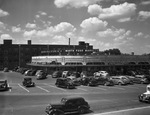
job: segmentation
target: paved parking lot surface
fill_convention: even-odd
[[[59,101],[62,97],[71,96],[81,96],[86,99],[89,103],[91,107],[92,112],[90,114],[92,115],[100,113],[103,113],[128,109],[140,107],[145,107],[149,105],[147,104],[138,102],[138,95],[146,91],[146,84],[138,84],[122,86],[117,85],[113,86],[105,86],[101,85],[94,87],[86,86],[80,85],[82,86],[77,86],[76,89],[68,89],[56,87],[55,84],[56,79],[50,77],[49,75],[47,79],[41,80],[36,80],[36,76],[30,76],[35,83],[35,87],[31,87],[27,88],[22,85],[22,81],[25,76],[19,73],[11,72],[8,73],[0,72],[0,76],[1,78],[5,78],[8,80],[9,86],[9,90],[4,92],[0,92],[0,97],[1,101],[0,106],[1,106],[0,111],[4,115],[8,115],[12,114],[17,115],[35,115],[33,114],[40,115],[45,115],[44,108],[45,110],[46,105],[52,102]]]

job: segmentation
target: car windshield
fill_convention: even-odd
[[[31,80],[31,78],[26,78],[28,79],[24,79],[25,81],[30,82]]]
[[[126,77],[122,77],[122,79],[126,80],[127,78]]]
[[[4,81],[0,81],[0,84],[4,84],[6,82]]]
[[[61,101],[62,104],[65,104],[67,100],[64,98],[62,98]]]
[[[150,91],[150,87],[147,87],[147,91]]]

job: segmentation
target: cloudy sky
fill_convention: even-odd
[[[14,44],[26,44],[28,40],[32,40],[32,44],[68,44],[68,38],[71,38],[71,45],[77,45],[79,41],[84,41],[91,44],[96,49],[103,51],[107,49],[118,48],[124,53],[128,53],[135,52],[135,54],[139,54],[150,53],[150,0],[0,0],[0,44],[2,44],[4,39],[12,39]]]

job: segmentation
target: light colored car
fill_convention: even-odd
[[[38,80],[42,79],[46,79],[47,77],[47,73],[43,71],[38,71],[40,72],[36,73],[36,79]]]
[[[96,77],[100,77],[101,76],[105,77],[109,75],[110,74],[106,71],[97,71],[99,72],[95,72],[94,75]]]
[[[71,71],[63,71],[62,73],[62,77],[65,78],[68,76],[70,76],[72,74]]]
[[[146,102],[150,103],[150,85],[147,85],[146,88],[146,92],[139,95],[138,97],[140,102]]]
[[[131,84],[131,80],[125,76],[111,76],[111,78],[110,78],[114,83],[116,85],[124,85]]]
[[[125,76],[128,77],[133,83],[142,84],[149,84],[150,83],[148,79],[144,76],[136,75],[138,76]]]
[[[54,71],[52,75],[52,78],[58,78],[62,77],[62,72],[60,71]]]
[[[34,75],[36,76],[41,72],[43,72],[43,70],[37,70],[36,74]]]

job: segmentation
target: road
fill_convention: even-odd
[[[93,114],[103,113],[128,109],[132,109],[136,108],[147,107],[150,105],[148,104],[139,102],[137,96],[142,93],[146,91],[145,90],[146,85],[142,84],[138,84],[123,86],[101,86],[95,87],[83,86],[79,86],[75,89],[65,89],[59,88],[55,86],[55,78],[51,78],[51,76],[48,76],[48,78],[44,80],[36,80],[35,76],[31,76],[33,80],[36,84],[36,87],[30,88],[26,88],[22,86],[22,83],[24,75],[19,74],[21,73],[9,72],[0,72],[0,78],[3,79],[7,79],[10,87],[9,91],[4,92],[0,92],[0,111],[1,115],[45,115],[44,111],[46,106],[50,103],[54,103],[59,102],[62,97],[71,96],[81,96],[85,98],[89,103],[91,107],[91,113],[88,114],[95,115]]]

